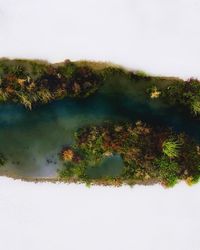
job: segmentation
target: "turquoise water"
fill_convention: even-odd
[[[121,120],[127,120],[133,122],[138,120],[147,121],[152,124],[169,126],[180,132],[185,131],[200,142],[199,120],[192,119],[188,114],[177,108],[169,108],[159,102],[159,100],[150,100],[146,95],[144,89],[148,87],[148,82],[132,82],[119,78],[105,85],[94,95],[85,99],[72,99],[68,98],[35,108],[31,111],[27,110],[22,106],[14,104],[0,104],[0,151],[7,157],[8,161],[5,167],[1,168],[0,174],[5,173],[22,177],[52,177],[56,176],[58,168],[62,167],[59,157],[59,153],[64,145],[73,144],[74,139],[73,135],[76,130],[81,127],[90,124],[100,124],[106,120],[116,121]],[[119,174],[123,166],[121,159],[109,159],[107,164],[103,163],[102,171],[109,172],[110,166],[117,166],[113,175]],[[98,167],[94,175],[101,175]]]

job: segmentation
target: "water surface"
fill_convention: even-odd
[[[59,153],[63,146],[73,144],[74,140],[74,132],[79,128],[91,124],[100,124],[104,121],[129,121],[134,122],[138,120],[142,120],[154,125],[162,125],[171,127],[179,132],[184,131],[190,135],[198,141],[200,141],[200,135],[199,128],[200,122],[190,117],[190,115],[178,108],[169,108],[158,100],[151,100],[146,93],[146,89],[151,83],[143,81],[131,81],[118,77],[106,83],[97,93],[85,99],[74,99],[68,98],[35,108],[31,112],[18,104],[0,104],[0,151],[5,155],[8,160],[6,166],[1,168],[0,174],[5,173],[22,177],[55,177],[57,174],[57,169],[63,167],[59,159]],[[123,164],[119,156],[118,160],[108,160],[108,163],[103,163],[102,171],[100,171],[98,166],[92,174],[96,175],[102,175],[104,171],[109,173],[110,166],[114,165],[120,172]],[[117,171],[112,174],[116,175]]]

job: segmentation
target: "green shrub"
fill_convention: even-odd
[[[74,179],[80,179],[84,178],[85,173],[85,169],[83,165],[82,164],[66,163],[62,169],[58,171],[59,173],[59,177],[62,179],[68,180],[73,178]]]
[[[162,145],[162,147],[163,153],[171,159],[178,157],[180,149],[181,144],[179,142],[172,138],[165,140]]]
[[[191,102],[191,110],[194,115],[196,115],[196,116],[200,114],[200,100],[199,99],[195,99],[195,100]]]
[[[77,68],[77,67],[74,63],[66,61],[63,65],[58,67],[58,72],[64,76],[64,77],[69,79],[70,78],[73,76]]]
[[[175,185],[177,183],[179,176],[179,171],[180,171],[178,163],[174,162],[175,161],[171,161],[166,157],[163,157],[156,159],[154,163],[157,168],[158,173],[158,177],[161,181],[163,183],[167,186],[171,187]]]

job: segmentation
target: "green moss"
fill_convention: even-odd
[[[179,178],[180,168],[177,162],[172,161],[168,159],[169,158],[162,156],[164,157],[159,158],[154,161],[154,163],[157,169],[158,173],[158,177],[162,183],[163,183],[167,186],[170,187],[174,186],[177,182]]]

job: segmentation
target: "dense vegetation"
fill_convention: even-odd
[[[155,99],[159,98],[161,101],[169,105],[169,106],[180,107],[188,112],[193,116],[199,117],[200,113],[200,82],[197,80],[192,78],[186,81],[182,81],[175,79],[168,85],[164,86],[164,89],[159,83],[155,84],[149,89],[146,92],[150,94],[150,98]]]
[[[142,72],[136,71],[128,71],[117,66],[110,65],[103,63],[96,63],[84,61],[76,62],[72,62],[68,60],[62,63],[56,64],[51,64],[43,61],[23,60],[19,60],[0,59],[0,101],[11,101],[23,104],[30,109],[36,104],[47,103],[53,100],[68,97],[85,97],[95,92],[102,84],[106,84],[109,80],[111,78],[116,80],[121,77],[133,82],[146,82],[146,89],[142,90],[148,94],[150,98],[154,99],[158,98],[169,105],[178,105],[189,110],[192,114],[196,116],[200,114],[200,85],[198,80],[192,79],[186,81],[176,78],[149,76]]]
[[[200,83],[198,80],[192,79],[187,80],[189,81],[185,81],[181,83],[183,84],[175,83],[169,86],[163,91],[162,96],[165,101],[171,105],[178,105],[188,108],[186,109],[192,113],[192,114],[196,116],[200,114]]]
[[[158,127],[153,128],[139,121],[134,125],[127,123],[118,123],[120,124],[106,123],[101,126],[92,126],[80,129],[76,135],[76,142],[74,148],[65,147],[61,154],[62,158],[65,163],[64,168],[59,172],[61,178],[65,180],[82,181],[87,182],[120,185],[124,183],[131,185],[138,183],[161,183],[166,186],[173,186],[179,180],[185,180],[189,183],[197,182],[200,176],[200,153],[198,145],[186,135],[182,133],[176,134],[171,130]],[[117,177],[108,176],[98,179],[91,179],[87,174],[88,168],[95,168],[103,158],[109,157],[114,154],[120,155],[124,163],[124,167],[122,173]]]
[[[23,104],[27,108],[31,109],[33,105],[40,103],[47,103],[53,100],[62,98],[67,96],[74,97],[84,97],[89,95],[95,91],[99,87],[100,81],[100,76],[87,66],[79,66],[66,60],[63,64],[53,65],[39,61],[16,60],[0,59],[0,101],[12,101]]]

